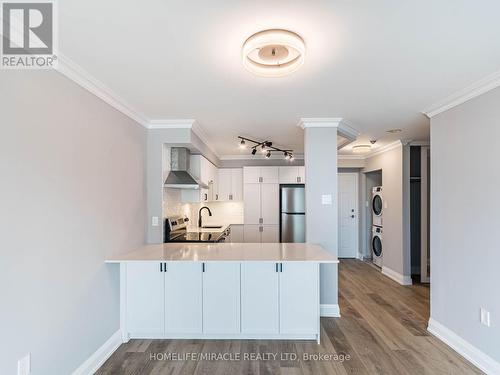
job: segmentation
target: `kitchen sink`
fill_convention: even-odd
[[[219,229],[223,227],[224,226],[218,225],[205,225],[207,226],[202,226],[202,228],[207,229]]]

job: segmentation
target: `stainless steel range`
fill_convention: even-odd
[[[214,242],[224,242],[230,237],[230,229],[228,226],[225,230],[223,226],[213,226],[191,229],[188,230],[189,218],[182,216],[172,216],[165,219],[164,238],[164,242],[205,242],[209,243]]]

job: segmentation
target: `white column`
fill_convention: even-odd
[[[343,120],[335,118],[303,119],[299,124],[304,130],[304,152],[306,175],[306,242],[320,245],[336,257],[338,253],[338,210],[337,193],[338,189],[337,182],[337,138],[338,128]],[[334,316],[338,314],[338,270],[337,265],[321,265],[320,276],[320,302],[323,316]]]

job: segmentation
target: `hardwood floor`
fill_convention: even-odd
[[[401,286],[384,276],[372,266],[357,260],[342,260],[339,266],[339,301],[342,318],[321,318],[321,344],[312,341],[206,340],[133,340],[120,346],[97,373],[101,375],[122,374],[280,374],[287,375],[316,374],[482,374],[477,369],[425,330],[429,315],[429,288],[425,285]],[[225,353],[240,353],[240,360],[162,360],[161,356],[168,353],[213,353],[221,355]],[[243,356],[253,353],[262,355],[277,354],[277,359],[259,360],[243,360]],[[303,360],[303,354],[325,353],[333,356],[322,360]],[[297,354],[297,360],[279,357],[287,353]],[[350,355],[349,359],[335,358]]]

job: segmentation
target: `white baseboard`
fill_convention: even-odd
[[[81,365],[71,374],[74,375],[93,375],[104,363],[116,350],[122,343],[122,339],[121,330],[118,330],[99,348]]]
[[[320,304],[320,316],[323,317],[340,317],[340,309],[338,304]]]
[[[495,360],[474,346],[440,323],[431,318],[430,317],[427,330],[432,334],[439,339],[481,370],[487,374],[500,374],[500,363]]]
[[[382,266],[382,274],[383,274],[388,277],[402,285],[412,285],[412,280],[410,276],[405,276],[385,266]]]

